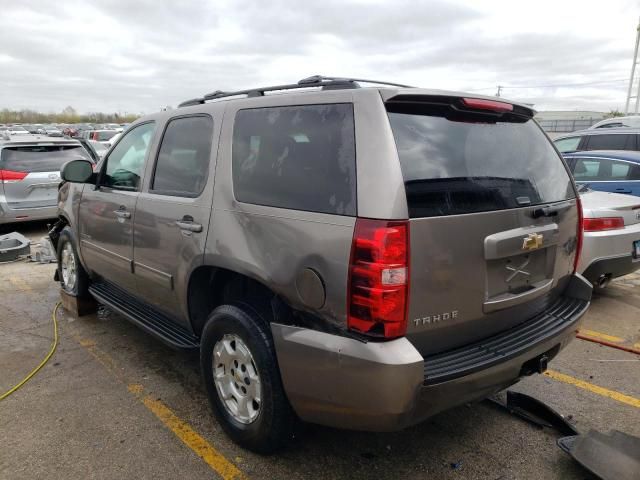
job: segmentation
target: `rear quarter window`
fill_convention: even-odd
[[[453,120],[441,116],[411,113],[389,112],[389,117],[397,148],[405,184],[410,217],[427,217],[509,209],[563,200],[575,196],[572,183],[564,163],[546,137],[532,119],[524,121],[489,122],[460,118]]]
[[[233,184],[235,199],[247,203],[314,212],[352,216],[356,215],[356,178],[354,116],[352,104],[325,104],[251,109],[237,111],[235,119],[232,150]]]
[[[585,149],[588,150],[636,150],[635,141],[635,136],[627,134],[603,134],[599,135],[589,135]]]

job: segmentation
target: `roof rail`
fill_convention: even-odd
[[[288,84],[228,92],[219,90],[212,92],[201,97],[188,100],[179,104],[178,107],[192,106],[205,103],[206,101],[235,96],[242,96],[253,97],[264,96],[265,92],[269,92],[307,88],[320,87],[324,90],[341,89],[360,88],[359,83],[366,83],[395,86],[406,88],[413,88],[406,85],[381,81],[315,75],[303,79],[294,84]]]

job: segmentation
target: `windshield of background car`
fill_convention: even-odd
[[[546,137],[531,118],[504,122],[492,120],[484,122],[475,118],[456,117],[453,121],[442,116],[389,112],[389,118],[395,139],[405,184],[410,217],[427,217],[509,209],[563,200],[575,197],[572,182],[563,162]]]
[[[118,133],[117,131],[103,131],[101,132],[97,132],[97,137],[95,140],[101,141],[105,141],[110,139]]]
[[[577,137],[572,137],[561,139],[554,141],[556,148],[562,153],[570,152],[572,151],[576,151],[580,142],[581,138],[580,136],[575,136]]]
[[[91,158],[84,148],[80,145],[35,145],[33,146],[23,146],[7,147],[3,148],[0,158],[0,169],[21,172],[48,172],[59,171],[64,164],[68,161],[76,159],[84,159],[91,160]]]

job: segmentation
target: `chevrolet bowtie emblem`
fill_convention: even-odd
[[[534,250],[540,248],[543,244],[544,237],[540,234],[534,233],[530,233],[523,240],[522,250]]]

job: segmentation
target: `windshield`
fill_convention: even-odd
[[[575,196],[571,180],[563,162],[545,136],[532,119],[506,122],[481,122],[477,117],[468,119],[457,117],[455,121],[439,116],[389,112],[389,118],[395,139],[405,184],[410,217],[428,217],[507,209],[565,200]]]
[[[48,145],[36,145],[33,146],[5,147],[2,151],[0,158],[0,169],[21,172],[50,172],[59,171],[67,161],[75,159],[84,159],[91,160],[90,156],[81,145],[58,145],[54,146]]]

